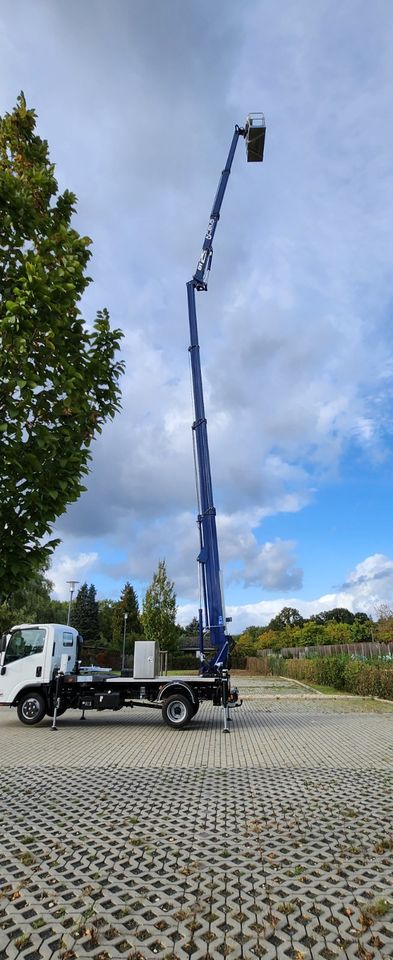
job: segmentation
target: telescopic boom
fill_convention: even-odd
[[[216,520],[216,510],[214,506],[206,418],[205,414],[196,309],[195,291],[206,291],[213,253],[213,241],[239,136],[245,137],[248,162],[259,162],[263,160],[266,127],[263,114],[249,114],[243,129],[236,124],[225,168],[221,175],[196,271],[187,285],[191,367],[194,409],[193,431],[196,455],[197,494],[199,511],[197,520],[200,540],[200,552],[198,556],[204,608],[199,610],[199,636],[201,673],[215,672],[228,666],[229,638],[226,632],[224,602],[222,593]],[[204,659],[204,636],[210,633],[210,646],[214,648],[214,655],[208,663]]]

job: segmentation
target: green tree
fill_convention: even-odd
[[[23,621],[19,617],[18,612],[14,610],[8,601],[0,603],[0,636],[9,631],[11,627]],[[0,651],[2,648],[0,644]]]
[[[373,627],[375,626],[370,618],[365,613],[355,614],[354,622],[351,629],[352,631],[352,642],[371,642],[373,639]]]
[[[150,586],[147,590],[144,598],[141,618],[146,639],[151,640],[157,640],[161,649],[173,651],[178,647],[179,633],[176,623],[176,596],[174,590],[174,583],[168,578],[165,561],[161,560]]]
[[[332,621],[339,623],[353,624],[355,618],[353,613],[346,608],[335,608],[326,611],[322,611],[316,615],[313,615],[310,619],[322,624]]]
[[[391,642],[393,635],[393,607],[389,604],[385,602],[375,606],[375,611],[377,618],[377,622],[372,624],[372,640],[380,642]]]
[[[70,622],[81,634],[86,644],[92,645],[99,643],[99,631],[98,604],[96,600],[96,590],[93,584],[88,587],[87,583],[84,583],[79,590],[72,606],[71,613]]]
[[[47,576],[47,563],[41,569],[37,569],[33,576],[10,595],[7,601],[0,605],[0,634],[19,623],[51,623],[56,622],[65,624],[67,618],[68,602],[52,599],[51,594],[53,585]]]
[[[366,624],[370,624],[372,622],[369,617],[365,612],[357,612],[354,617],[354,623]]]
[[[53,613],[52,608],[53,602],[50,595],[54,585],[46,578],[46,566],[37,570],[31,578],[26,582],[22,582],[19,588],[13,592],[9,598],[10,605],[16,611],[18,611],[18,622],[53,622]]]
[[[252,641],[258,641],[261,636],[266,629],[265,627],[254,625],[249,625],[243,632],[242,636],[246,636]]]
[[[324,634],[322,642],[324,644],[328,644],[353,643],[354,641],[352,625],[344,621],[339,622],[333,619],[326,623],[323,629],[323,634]]]
[[[103,599],[98,601],[99,638],[100,640],[100,644],[107,646],[111,646],[113,641],[113,621],[115,606],[115,601],[108,599]]]
[[[199,622],[197,617],[194,617],[184,628],[178,627],[179,631],[184,635],[193,637],[197,637],[199,634]]]
[[[89,643],[90,642],[96,646],[99,642],[100,638],[99,617],[99,609],[96,597],[96,590],[95,585],[91,584],[88,591],[88,601],[90,609]]]
[[[262,638],[262,627],[255,627],[251,626],[246,628],[236,639],[235,644],[235,652],[239,654],[243,657],[255,657],[257,653],[262,647],[260,642]]]
[[[322,644],[325,642],[333,642],[324,640],[324,629],[323,625],[316,622],[309,621],[305,623],[300,627],[294,629],[293,633],[292,646],[310,646]]]
[[[268,626],[261,634],[256,645],[256,650],[267,650],[271,649],[273,650],[280,649],[284,646],[290,646],[290,641],[287,642],[287,634],[285,630],[279,631],[276,629],[270,629]]]
[[[60,195],[49,155],[47,142],[36,135],[36,115],[20,94],[14,111],[0,118],[0,469],[2,485],[0,504],[0,598],[6,598],[48,559],[58,540],[41,541],[50,533],[53,523],[85,488],[81,482],[88,469],[90,445],[108,417],[112,419],[120,405],[119,378],[125,367],[115,359],[122,332],[110,330],[108,311],[99,311],[92,329],[87,328],[79,310],[79,302],[90,280],[85,271],[90,255],[90,238],[80,236],[71,225],[77,198],[67,189]]]
[[[68,609],[68,601],[62,601],[55,599],[51,599],[51,604],[50,608],[51,614],[50,619],[47,621],[56,623],[65,624],[67,623]]]
[[[263,648],[263,628],[259,626],[250,625],[236,638],[235,645],[235,652],[242,656],[254,656],[257,654],[258,650]]]
[[[267,629],[280,631],[288,627],[298,627],[303,625],[304,619],[296,608],[284,607],[270,622]]]
[[[118,649],[122,649],[124,636],[124,626],[126,623],[126,647],[127,653],[131,653],[136,639],[141,639],[143,632],[143,628],[140,617],[138,600],[133,586],[127,581],[121,593],[120,599],[114,608],[113,621],[113,644]],[[125,622],[125,614],[127,614],[127,618]]]

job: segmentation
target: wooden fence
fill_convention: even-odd
[[[264,650],[258,651],[257,658],[248,658],[248,661],[261,658],[265,659],[269,656],[281,656],[289,658],[301,658],[313,656],[328,656],[337,655],[341,653],[358,656],[367,657],[393,656],[393,641],[389,642],[367,641],[368,642],[334,644],[330,645],[320,645]]]
[[[255,657],[247,657],[247,669],[250,673],[261,674],[265,676],[269,675],[270,671],[267,656],[257,656]]]

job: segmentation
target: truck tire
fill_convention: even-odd
[[[46,704],[42,695],[37,691],[31,691],[23,694],[20,698],[17,705],[17,712],[19,720],[23,723],[29,725],[37,724],[42,720],[46,713]]]
[[[162,709],[162,714],[164,722],[170,726],[177,728],[182,728],[190,721],[193,715],[194,706],[191,702],[189,698],[181,694],[174,693],[165,700]]]

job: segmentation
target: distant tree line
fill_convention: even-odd
[[[269,649],[278,650],[287,647],[304,647],[308,646],[363,642],[375,640],[384,641],[393,639],[393,609],[383,603],[376,609],[377,621],[373,620],[364,612],[353,613],[346,608],[335,608],[313,615],[308,619],[303,618],[296,608],[285,607],[265,626],[249,626],[236,639],[236,653],[245,656],[255,656],[259,650]]]

